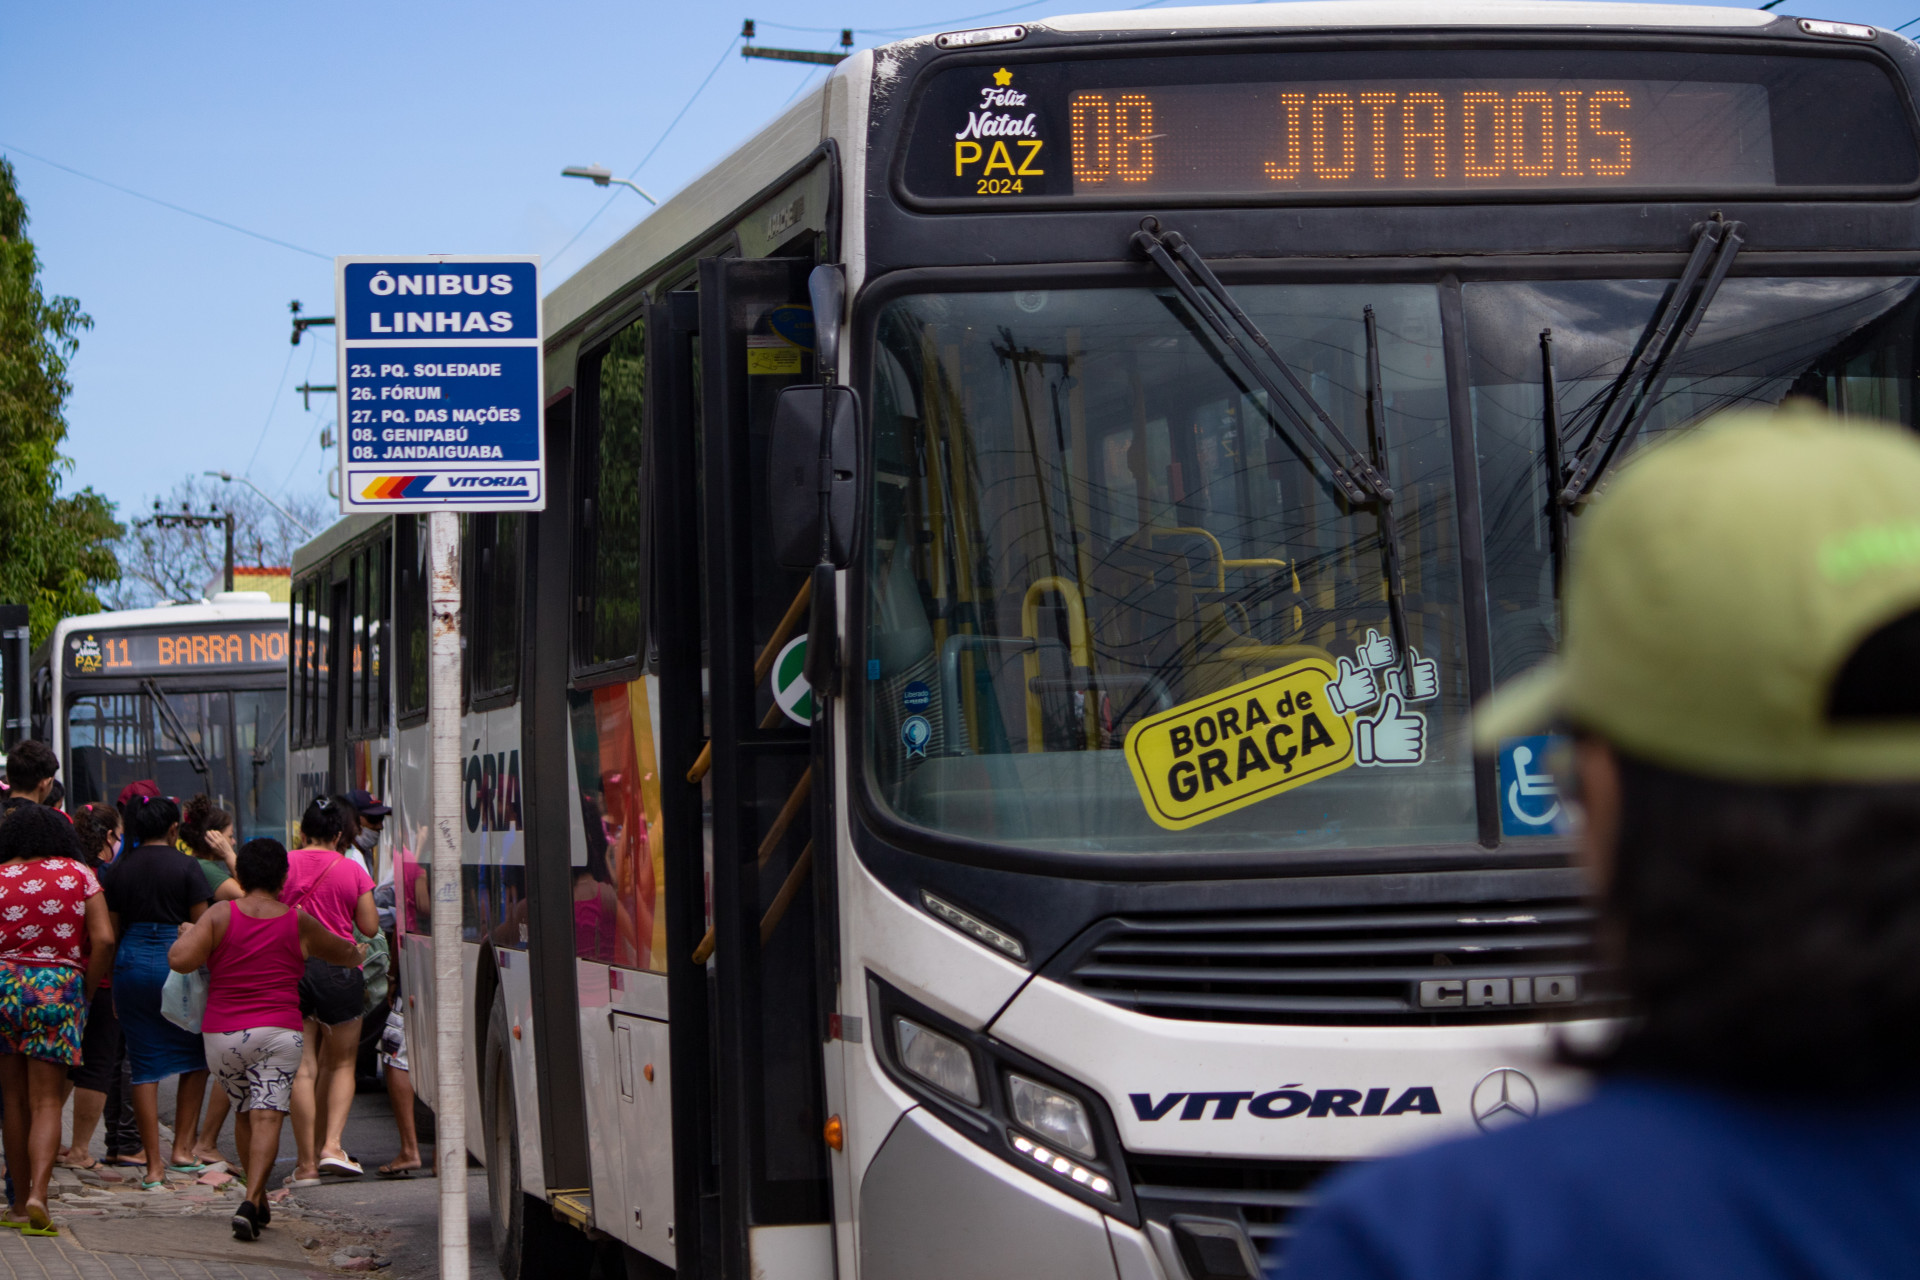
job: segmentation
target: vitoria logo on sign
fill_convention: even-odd
[[[544,506],[543,383],[538,257],[441,255],[412,258],[344,257],[336,259],[340,408],[340,501],[342,512],[374,510],[538,510]]]

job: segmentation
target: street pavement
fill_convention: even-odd
[[[238,1177],[174,1175],[165,1191],[141,1192],[138,1171],[101,1169],[85,1171],[56,1168],[50,1209],[63,1234],[56,1238],[31,1238],[0,1230],[0,1280],[267,1280],[369,1272],[396,1280],[418,1280],[437,1275],[438,1180],[429,1175],[400,1179],[328,1179],[321,1187],[274,1191],[273,1223],[255,1243],[234,1241],[227,1222],[240,1195]],[[384,1093],[357,1096],[345,1130],[344,1145],[369,1171],[398,1150],[395,1129]],[[500,1280],[490,1252],[484,1170],[468,1169],[469,1224],[473,1280]],[[285,1131],[273,1182],[277,1188],[293,1167],[291,1129]],[[162,1121],[172,1121],[172,1089],[162,1089]],[[234,1155],[230,1118],[220,1143],[223,1154]],[[431,1162],[430,1127],[422,1133],[423,1155]],[[104,1154],[97,1134],[92,1154]]]

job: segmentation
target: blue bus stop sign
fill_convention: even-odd
[[[1567,812],[1554,779],[1547,769],[1548,760],[1558,741],[1553,735],[1539,735],[1505,740],[1501,745],[1498,760],[1498,775],[1502,834],[1507,837],[1564,834],[1569,828]]]
[[[543,385],[538,257],[437,255],[420,257],[343,257],[336,259],[341,510],[345,512],[445,509],[464,511],[539,510],[544,507]]]

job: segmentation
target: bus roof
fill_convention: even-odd
[[[1702,28],[1749,28],[1769,25],[1782,15],[1754,8],[1646,3],[1600,3],[1583,0],[1299,0],[1289,3],[1218,5],[1064,15],[1043,19],[1033,25],[1064,32],[1129,31],[1188,31],[1199,29],[1386,27],[1423,28],[1465,26],[1544,26]]]
[[[357,513],[342,517],[297,548],[293,554],[290,573],[296,577],[313,564],[325,559],[360,535],[392,518],[389,514]]]
[[[564,343],[584,320],[655,271],[696,246],[695,242],[765,191],[770,178],[802,162],[826,137],[835,99],[871,76],[885,79],[889,49],[921,45],[935,38],[934,31],[855,53],[823,82],[637,223],[633,228],[550,291],[543,302],[549,349]],[[1056,15],[1024,25],[1064,33],[1295,30],[1351,28],[1631,28],[1751,30],[1784,20],[1782,14],[1750,7],[1566,0],[1294,0],[1278,3],[1125,10]]]

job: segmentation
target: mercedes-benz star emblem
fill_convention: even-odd
[[[1475,1123],[1484,1133],[1534,1119],[1539,1109],[1538,1089],[1526,1074],[1516,1068],[1500,1067],[1490,1072],[1477,1083],[1471,1095],[1470,1108]]]

